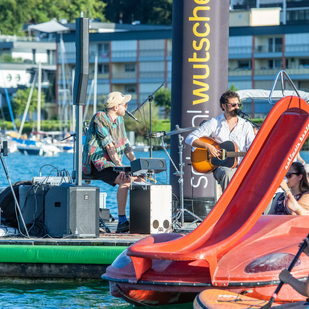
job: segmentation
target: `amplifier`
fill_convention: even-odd
[[[100,188],[87,185],[78,186],[66,184],[60,186],[52,187],[46,195],[45,198],[45,223],[48,234],[52,237],[62,237],[66,236],[85,237],[99,237],[99,198]]]
[[[153,185],[146,183],[133,183],[130,193],[130,233],[150,234],[163,233],[167,233],[172,231],[172,189],[170,185]]]

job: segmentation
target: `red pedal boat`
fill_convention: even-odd
[[[212,211],[198,227],[188,235],[170,234],[162,234],[146,237],[130,247],[117,258],[101,278],[109,281],[112,295],[123,298],[129,302],[138,305],[159,305],[192,302],[197,294],[205,289],[214,287],[260,299],[269,300],[279,282],[278,276],[282,268],[287,268],[298,250],[298,245],[309,232],[309,218],[305,216],[286,216],[262,215],[302,145],[308,136],[309,128],[309,106],[303,99],[293,96],[287,96],[278,101],[269,114],[229,185]],[[309,258],[302,254],[292,273],[297,278],[306,280],[309,270]],[[276,300],[280,302],[305,300],[297,293],[288,285],[284,285]]]

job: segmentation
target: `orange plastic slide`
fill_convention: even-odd
[[[156,243],[151,235],[128,248],[128,254],[132,259],[136,275],[136,282],[140,279],[143,273],[151,268],[153,259],[165,260],[188,261],[200,259],[206,260],[209,264],[212,283],[216,282],[217,263],[224,254],[233,248],[242,237],[252,228],[268,205],[294,159],[308,135],[309,127],[309,106],[303,99],[293,96],[283,98],[276,103],[265,120],[252,145],[243,160],[229,185],[211,212],[197,228],[186,236],[168,242]],[[216,286],[220,285],[219,280]]]

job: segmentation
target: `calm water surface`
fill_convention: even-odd
[[[0,308],[112,308],[127,309],[135,307],[119,299],[110,296],[109,291],[108,284],[100,280],[86,281],[50,282],[42,281],[44,282],[20,280],[12,282],[0,282]],[[6,161],[12,183],[23,180],[30,180],[35,176],[39,176],[39,169],[45,164],[50,164],[56,167],[60,170],[67,169],[71,174],[73,158],[73,154],[61,154],[57,157],[45,157],[27,156],[17,153],[13,153],[6,157]],[[96,186],[100,186],[101,192],[107,192],[107,204],[113,215],[117,215],[117,209],[114,203],[116,196],[116,188],[112,188],[98,181],[91,183]],[[157,307],[155,308],[184,309],[192,309],[192,303],[188,304],[171,306]],[[8,183],[2,167],[0,167],[0,187],[7,187]],[[155,151],[152,157],[161,157],[166,158],[169,167],[169,161],[164,151]],[[42,175],[47,176],[53,167],[47,166],[42,168]],[[309,152],[301,152],[302,158],[309,164]],[[158,179],[165,182],[165,173],[160,173]],[[137,157],[148,157],[148,153],[136,153]],[[53,171],[52,175],[56,175]],[[128,162],[123,163],[128,165]]]
[[[56,176],[57,172],[54,167],[61,171],[66,170],[71,174],[73,167],[73,154],[67,153],[61,153],[57,156],[52,157],[36,156],[28,156],[17,152],[9,154],[5,159],[6,165],[8,169],[10,178],[12,183],[24,180],[31,180],[35,177],[40,176],[40,169],[43,176],[48,176],[51,172],[51,176]],[[100,191],[107,193],[106,207],[110,209],[111,214],[117,216],[117,204],[115,203],[116,199],[117,187],[112,187],[100,181],[92,181],[91,185],[100,187]],[[167,163],[168,171],[169,169],[169,160],[164,150],[159,151],[153,151],[153,158],[165,158]],[[0,165],[0,187],[8,187],[8,182],[1,164]],[[166,173],[164,172],[157,174],[157,180],[166,184],[167,180],[169,183],[169,177],[166,181]],[[143,152],[135,152],[137,158],[149,157],[149,153]],[[129,165],[128,159],[124,156],[123,164]],[[127,206],[127,216],[129,213],[129,209]]]

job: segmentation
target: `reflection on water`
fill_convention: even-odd
[[[1,283],[0,302],[0,308],[58,308],[89,308],[132,309],[136,307],[127,303],[121,299],[112,297],[109,292],[109,285],[105,282],[96,280],[88,281],[56,282],[45,282],[21,280],[13,283]],[[170,306],[152,307],[159,309],[192,309],[192,303],[186,303],[188,304]]]

